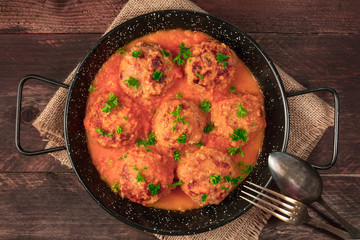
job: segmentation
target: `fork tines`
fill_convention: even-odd
[[[292,223],[292,216],[295,210],[302,208],[304,205],[300,202],[296,200],[276,192],[253,183],[246,180],[246,183],[253,186],[244,185],[245,190],[240,191],[247,197],[239,196],[243,199],[251,203],[264,211],[269,213],[278,218],[288,223]],[[251,198],[258,201],[258,202],[251,200]],[[254,189],[255,186],[259,190]],[[259,198],[264,196],[264,199]]]

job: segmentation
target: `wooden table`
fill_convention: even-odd
[[[94,1],[38,1],[30,0],[4,1],[0,2],[0,82],[0,110],[0,239],[30,238],[37,239],[156,239],[152,234],[143,232],[126,225],[109,215],[95,203],[82,187],[73,171],[61,165],[49,155],[27,157],[18,153],[14,144],[15,110],[18,83],[22,76],[32,73],[62,81],[96,42],[127,1],[112,0]],[[350,221],[360,226],[360,94],[360,2],[356,0],[243,0],[221,1],[195,0],[197,4],[211,14],[230,22],[247,32],[258,42],[275,63],[307,88],[326,86],[336,89],[340,97],[341,106],[339,155],[337,164],[332,169],[321,172],[324,182],[324,197],[340,214]],[[46,142],[30,124],[44,108],[56,89],[34,81],[25,90],[22,117],[22,141],[25,148],[33,150],[43,148]],[[307,226],[290,226],[276,219],[272,218],[261,233],[260,239],[337,239],[332,234]],[[331,155],[332,129],[328,129],[309,159],[315,162],[326,161]]]

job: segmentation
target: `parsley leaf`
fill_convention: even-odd
[[[219,188],[223,190],[228,190],[230,188],[221,186]]]
[[[178,151],[174,151],[173,154],[174,159],[177,161],[181,161],[181,153]]]
[[[170,185],[172,187],[183,185],[181,184],[183,183],[182,180],[179,180],[179,181],[175,183]]]
[[[122,118],[127,121],[129,119],[129,115],[125,117]]]
[[[191,50],[190,52],[191,47],[185,47],[185,44],[182,42],[179,47],[179,53],[173,60],[173,62],[177,63],[179,66],[184,64],[186,59],[187,59],[193,56],[192,55]]]
[[[90,92],[96,90],[96,88],[92,85],[91,84],[88,90]]]
[[[203,76],[198,73],[195,73],[195,75],[199,77],[201,79],[203,79]]]
[[[234,129],[233,133],[231,134],[230,135],[232,141],[236,141],[236,142],[240,140],[243,142],[247,142],[248,140],[247,133],[246,129],[240,128],[236,128],[238,129]]]
[[[137,141],[137,145],[139,148],[142,144],[147,152],[148,152],[152,151],[146,147],[149,145],[154,145],[156,142],[156,137],[154,133],[155,132],[149,132],[148,134],[148,138],[144,140],[145,139],[138,139]]]
[[[215,127],[211,121],[210,121],[208,125],[206,126],[205,127],[203,131],[204,133],[208,133],[212,132]]]
[[[175,111],[169,113],[175,116],[177,116],[176,119],[173,120],[173,123],[175,123],[172,130],[173,130],[174,133],[175,130],[178,122],[182,121],[185,124],[189,124],[189,122],[185,121],[185,116],[180,116],[180,112],[182,108],[180,105],[178,105]]]
[[[177,140],[178,143],[185,143],[186,141],[186,135],[184,132]]]
[[[120,159],[117,160],[121,160],[127,158],[127,156],[130,154],[126,153],[122,156],[118,158]]]
[[[132,54],[133,57],[138,58],[142,55],[142,51],[133,51]]]
[[[111,191],[115,193],[119,192],[121,189],[121,185],[119,183],[115,182],[111,187]]]
[[[231,91],[232,93],[236,92],[236,87],[232,86],[230,89],[230,93]]]
[[[198,149],[202,148],[200,147],[204,145],[200,140],[199,142],[194,145],[199,145]]]
[[[138,169],[135,164],[134,167],[131,169],[138,171],[138,173],[136,177],[136,181],[139,183],[144,182],[146,180],[145,177],[144,178],[141,174],[143,170],[147,170],[148,169],[147,165],[146,167],[142,169]]]
[[[226,175],[225,177],[224,175],[224,177],[227,183],[228,181],[228,183],[231,182],[233,186],[234,185],[235,185],[242,181],[242,177],[240,176],[239,176],[235,178],[231,178],[231,177]]]
[[[245,116],[246,114],[247,116],[247,111],[246,109],[242,107],[242,103],[244,102],[241,102],[241,103],[237,105],[238,109],[237,116],[241,118]]]
[[[152,183],[148,185],[148,188],[151,194],[153,195],[157,195],[159,190],[160,190],[160,183],[157,185],[156,185]]]
[[[106,136],[112,137],[113,135],[113,133],[111,132],[107,133],[106,131],[101,129],[98,127],[95,129],[96,131],[97,132],[101,135],[103,136],[108,135]]]
[[[221,179],[221,175],[210,175],[210,182],[214,185],[215,185],[219,183],[220,183]]]
[[[207,61],[209,61],[209,58],[206,58]]]
[[[246,165],[246,169],[242,170],[242,172],[240,173],[244,174],[248,174],[249,173],[253,170],[253,166],[251,164],[247,164],[249,165]]]
[[[227,68],[227,61],[224,60],[230,57],[226,55],[225,55],[220,52],[218,52],[217,55],[216,59],[218,63],[222,63],[223,64],[223,68]]]
[[[152,76],[154,80],[158,81],[159,82],[160,81],[163,74],[163,72],[159,72],[157,69],[155,72],[153,72]]]
[[[126,53],[126,50],[124,48],[120,48],[116,51],[121,54],[122,54],[122,55]]]
[[[165,57],[169,57],[170,53],[165,50],[162,49],[161,51]]]
[[[207,100],[203,101],[201,101],[200,107],[203,111],[207,113],[211,111],[211,103]]]
[[[137,90],[138,90],[139,84],[138,80],[137,80],[134,78],[130,76],[129,79],[125,80],[124,81],[125,84],[127,81],[128,86],[132,86],[133,87]]]
[[[123,130],[121,126],[119,124],[118,127],[116,131],[116,133],[120,134],[121,132],[122,134]]]
[[[118,104],[118,100],[117,96],[113,93],[110,93],[109,96],[109,100],[105,102],[105,107],[100,108],[102,112],[109,113],[113,110],[111,109],[115,109],[115,108]]]
[[[183,97],[182,93],[178,92],[180,93],[176,94],[177,99],[178,98],[182,98]]]
[[[240,153],[242,157],[244,157],[244,153],[241,148],[240,146],[236,148],[231,148],[230,146],[228,149],[228,153],[229,151],[230,155],[235,155],[239,153]]]
[[[202,202],[205,202],[207,198],[207,194],[203,193],[205,194],[203,194],[201,200],[202,198]]]

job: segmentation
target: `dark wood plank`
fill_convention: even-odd
[[[273,0],[263,1],[259,0],[225,1],[217,1],[197,0],[193,1],[211,14],[229,21],[244,30],[248,32],[289,33],[359,33],[360,25],[360,2],[356,0],[350,0],[346,1],[338,0],[333,0],[329,1],[323,0],[315,2],[311,0],[302,1],[292,0],[285,0],[279,1]],[[22,0],[20,1],[0,1],[0,8],[3,12],[0,16],[0,32],[5,33],[17,33],[21,32],[34,33],[99,33],[103,32],[116,16],[127,0],[85,1],[60,1],[42,2],[34,0],[28,1]]]
[[[345,177],[323,176],[324,188],[323,196],[326,202],[331,206],[342,216],[347,220],[355,225],[355,226],[360,227],[360,210],[360,177]],[[293,226],[283,222],[273,217],[272,217],[262,232],[259,239],[306,239],[306,236],[311,236],[311,239],[339,239],[338,237],[319,229],[316,229],[307,225]],[[339,224],[316,203],[315,204],[315,209],[320,210],[326,216],[323,216],[312,209],[308,210],[311,216],[327,221],[335,226],[340,227]]]
[[[13,174],[0,174],[0,184],[1,188],[0,195],[0,239],[90,239],[156,239],[152,234],[143,232],[127,225],[116,219],[109,214],[96,204],[83,188],[79,182],[75,174],[51,174],[39,173]]]

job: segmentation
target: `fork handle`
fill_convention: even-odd
[[[331,214],[344,226],[346,230],[350,233],[351,237],[356,239],[360,238],[360,230],[347,221],[343,218],[334,210],[325,202],[323,198],[321,198],[317,201]]]
[[[308,215],[306,221],[307,221],[306,224],[310,224],[311,225],[328,231],[342,238],[343,239],[349,239],[353,238],[349,235],[349,233],[325,223],[313,218]]]

